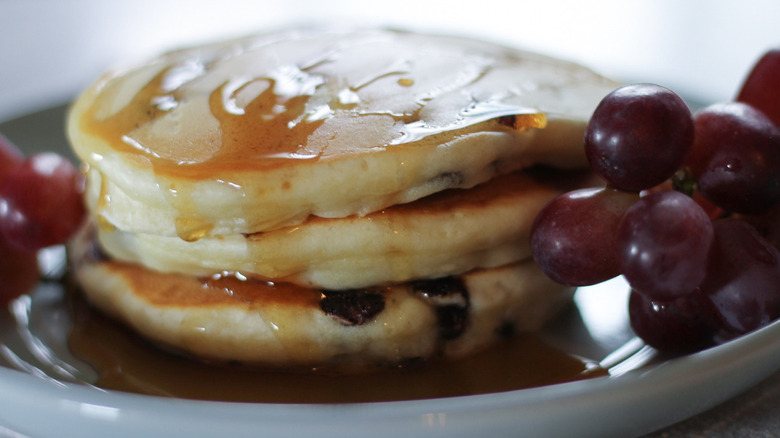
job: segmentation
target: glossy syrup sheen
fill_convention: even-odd
[[[505,131],[544,127],[547,119],[539,111],[503,102],[500,94],[453,105],[439,105],[436,100],[448,94],[467,93],[467,87],[478,82],[505,59],[478,56],[444,45],[438,49],[442,65],[415,68],[429,52],[414,50],[414,41],[395,40],[392,33],[369,37],[362,35],[333,40],[329,45],[319,45],[310,39],[300,38],[254,47],[251,40],[222,48],[177,52],[154,63],[139,69],[160,70],[140,85],[129,86],[122,82],[133,82],[121,76],[109,77],[95,89],[94,101],[80,117],[80,126],[83,131],[102,140],[112,148],[153,166],[156,173],[202,178],[222,171],[251,170],[297,165],[317,159],[380,151],[390,147],[443,143],[458,136],[477,131]],[[348,146],[333,147],[317,132],[324,124],[332,122],[329,132],[358,123],[369,126],[361,136],[347,141]],[[293,54],[278,62],[267,60],[280,55],[274,51],[288,50]],[[373,51],[390,50],[380,64]],[[324,53],[308,51],[307,46],[319,47]],[[354,57],[370,57],[363,66]],[[132,70],[127,76],[144,75]],[[114,109],[115,101],[125,103]]]
[[[251,303],[255,306],[272,306],[276,304],[285,304],[299,306],[303,308],[317,306],[321,297],[321,291],[284,282],[275,283],[258,279],[239,279],[232,273],[218,274],[202,279],[180,274],[150,275],[150,271],[140,265],[117,262],[107,262],[109,269],[129,284],[131,288],[151,304],[157,306],[176,306],[183,305],[195,307],[204,307],[231,304],[237,301]]]
[[[564,353],[546,345],[532,335],[521,335],[466,359],[415,364],[399,369],[379,370],[358,374],[342,374],[312,370],[282,371],[222,364],[206,364],[159,349],[151,345],[122,325],[90,308],[80,297],[74,294],[72,302],[74,313],[74,326],[69,339],[70,350],[78,357],[94,367],[99,376],[95,386],[107,389],[162,396],[207,400],[276,403],[343,403],[408,400],[490,393],[535,387],[607,375],[605,371],[593,363]]]

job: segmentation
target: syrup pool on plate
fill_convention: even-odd
[[[74,355],[94,367],[98,376],[95,385],[101,388],[156,395],[209,400],[279,403],[338,403],[407,400],[490,393],[535,387],[606,375],[606,371],[593,362],[560,351],[529,335],[519,336],[473,356],[462,360],[412,365],[404,368],[345,375],[319,372],[271,370],[227,364],[223,365],[205,364],[158,349],[124,327],[92,309],[78,295],[70,298],[74,326],[69,337],[69,346]]]

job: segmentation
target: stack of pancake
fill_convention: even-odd
[[[436,357],[457,357],[474,352],[512,333],[536,330],[570,298],[572,291],[545,278],[531,260],[527,234],[537,212],[554,196],[578,182],[570,170],[586,165],[581,142],[586,120],[596,105],[616,84],[572,63],[472,40],[385,30],[294,30],[259,35],[166,53],[149,61],[112,71],[83,93],[72,108],[67,127],[74,150],[85,163],[90,224],[70,246],[74,275],[90,302],[160,345],[204,359],[292,367],[334,367],[395,366]]]

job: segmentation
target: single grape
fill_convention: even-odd
[[[701,291],[707,295],[717,311],[721,324],[725,331],[738,335],[743,334],[767,325],[780,316],[780,252],[773,246],[764,240],[753,226],[745,221],[733,217],[714,221],[714,243],[706,277],[701,286]]]
[[[651,84],[626,85],[617,89],[605,97],[596,108],[587,127],[585,135],[585,152],[592,168],[615,188],[628,191],[639,191],[651,188],[670,178],[679,168],[693,141],[694,129],[690,110],[681,98],[666,88]]]
[[[737,96],[737,101],[746,103],[762,112],[777,125],[780,126],[780,49],[775,49],[767,52],[761,57],[745,80],[742,87]]]
[[[50,153],[42,153],[30,157],[18,168],[6,177],[0,186],[0,232],[11,245],[23,250],[34,251],[44,247],[65,242],[81,224],[86,216],[81,197],[83,186],[83,177],[71,162],[58,154]]]
[[[615,233],[619,222],[625,211],[638,199],[638,195],[606,188],[595,188],[578,190],[561,195],[549,203],[538,215],[532,227],[531,236],[531,246],[534,258],[544,273],[559,283],[575,286],[591,285],[612,278],[619,274],[614,245]]]
[[[21,165],[25,159],[24,154],[12,143],[7,138],[0,134],[0,181],[4,180],[6,176]]]
[[[659,350],[672,353],[686,353],[700,350],[712,344],[718,327],[710,302],[699,291],[695,290],[690,293],[671,301],[655,301],[635,291],[630,294],[628,307],[630,324],[635,333],[649,345]]]
[[[705,275],[708,254],[713,241],[713,228],[709,216],[692,198],[676,191],[658,191],[644,196],[628,209],[619,225],[616,238],[617,258],[620,270],[632,288],[655,300],[671,300],[689,293],[698,287]]]
[[[692,150],[686,158],[686,163],[697,180],[701,193],[719,207],[732,212],[754,214],[766,212],[780,202],[780,129],[760,112],[745,104],[732,102],[712,105],[695,114],[696,136]]]
[[[39,273],[36,252],[22,251],[12,246],[0,235],[0,284],[2,284],[2,288],[0,288],[0,306],[5,307],[10,301],[23,294],[30,292],[37,283],[39,278]]]

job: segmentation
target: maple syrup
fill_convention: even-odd
[[[257,368],[235,364],[208,364],[157,348],[124,326],[91,308],[77,293],[72,300],[74,326],[69,338],[70,349],[75,356],[94,367],[99,377],[94,385],[106,389],[160,396],[206,400],[275,403],[347,403],[408,400],[481,394],[515,390],[604,376],[606,371],[589,361],[566,354],[547,345],[532,335],[519,335],[487,350],[461,360],[406,364],[398,369],[387,369],[355,374],[343,374],[319,370],[284,370]]]

